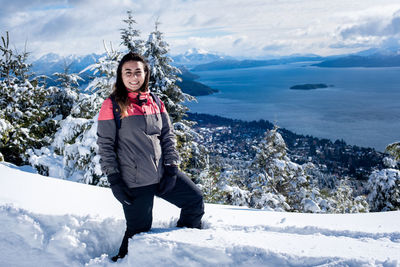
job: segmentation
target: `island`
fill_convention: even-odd
[[[291,87],[290,88],[290,89],[295,90],[311,90],[323,88],[327,88],[332,86],[333,85],[329,86],[325,84],[321,83],[322,84],[307,84],[295,85]]]

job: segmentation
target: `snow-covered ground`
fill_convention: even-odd
[[[130,241],[128,257],[116,263],[112,263],[109,258],[117,252],[124,230],[124,222],[122,208],[109,189],[96,187],[42,176],[28,172],[7,163],[0,163],[0,266],[184,266],[400,266],[400,212],[389,212],[362,214],[306,214],[265,211],[233,206],[206,204],[206,213],[203,219],[204,230],[182,229],[174,227],[179,215],[179,210],[161,199],[155,199],[153,228],[150,232],[137,235]]]

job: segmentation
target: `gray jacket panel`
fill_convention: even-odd
[[[97,133],[98,137],[97,143],[99,147],[100,162],[103,172],[107,175],[117,172],[121,173],[122,178],[129,188],[144,186],[159,183],[163,173],[163,164],[179,164],[179,157],[176,147],[176,141],[168,115],[162,103],[161,114],[154,101],[149,101],[141,107],[133,103],[136,111],[121,120],[121,128],[117,131],[112,110],[112,104],[110,99],[106,99],[103,104],[99,116]],[[143,107],[150,104],[150,107]],[[150,110],[154,112],[147,112]]]

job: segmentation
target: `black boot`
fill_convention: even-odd
[[[126,255],[122,255],[118,254],[118,255],[112,257],[111,260],[114,262],[116,262],[118,259],[126,257],[124,256]]]
[[[115,262],[119,259],[120,259],[124,258],[127,254],[128,252],[128,248],[129,238],[131,238],[134,234],[135,233],[127,230],[126,230],[121,244],[119,250],[119,251],[117,255],[112,257],[111,259],[114,263]]]

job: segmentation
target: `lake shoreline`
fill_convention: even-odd
[[[280,126],[299,133],[332,140],[343,139],[349,144],[367,147],[372,147],[382,152],[388,144],[398,141],[399,136],[395,133],[400,132],[400,103],[395,99],[400,99],[400,92],[397,88],[400,83],[399,68],[377,69],[356,68],[352,69],[327,68],[292,66],[279,66],[221,71],[204,71],[194,73],[201,77],[197,81],[219,90],[219,93],[198,97],[198,103],[188,103],[191,112],[203,113],[235,119],[242,119],[248,121],[263,119],[275,122]],[[320,83],[321,79],[326,85],[335,84],[327,90],[291,90],[288,88],[294,84],[307,84]]]

